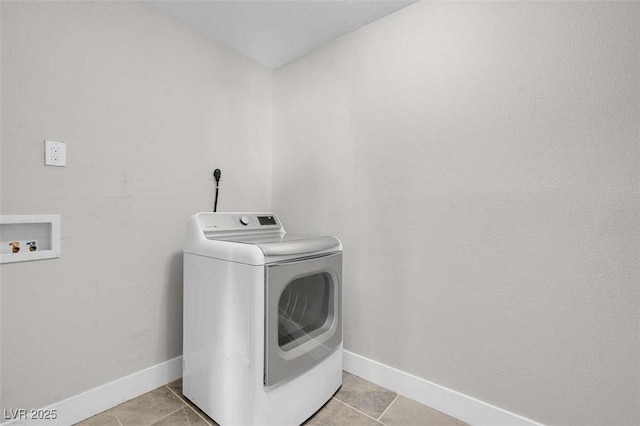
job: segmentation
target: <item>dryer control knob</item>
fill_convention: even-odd
[[[240,222],[241,224],[246,226],[247,225],[251,222],[251,218],[248,216],[243,216],[240,218]]]

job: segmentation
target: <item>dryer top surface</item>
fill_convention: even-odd
[[[341,243],[336,237],[330,236],[302,234],[290,234],[286,233],[280,222],[279,218],[273,213],[219,213],[203,212],[190,217],[187,227],[187,243],[184,252],[255,265],[289,260],[302,257],[306,257],[341,251]]]

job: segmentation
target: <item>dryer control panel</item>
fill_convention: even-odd
[[[277,232],[284,231],[276,215],[272,213],[219,213],[207,212],[196,215],[201,232],[208,236],[215,234],[230,232],[236,233],[241,232],[249,232],[253,233],[266,231],[273,232]]]
[[[257,218],[261,226],[276,225],[277,225],[275,218],[275,216],[257,216]]]
[[[257,224],[261,226],[266,226],[277,225],[277,223],[274,215],[242,215],[238,220],[241,225],[246,226],[253,225]]]

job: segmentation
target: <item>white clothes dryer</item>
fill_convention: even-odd
[[[187,240],[184,252],[183,394],[220,425],[271,425],[276,426],[299,425],[325,404],[342,384],[342,245],[336,237],[327,236],[287,234],[274,213],[205,213],[193,215],[187,223]]]

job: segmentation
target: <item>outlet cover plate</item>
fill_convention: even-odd
[[[66,167],[66,144],[62,142],[52,141],[45,140],[45,165],[62,167]]]

